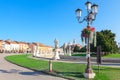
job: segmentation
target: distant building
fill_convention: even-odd
[[[42,54],[46,53],[50,53],[54,50],[53,49],[51,46],[47,46],[41,43],[35,43],[35,42],[31,44],[32,46],[32,53],[34,50],[34,46],[38,47],[39,53],[43,53]]]
[[[3,40],[0,40],[0,53],[4,52],[3,51]]]
[[[6,52],[4,53],[33,53],[34,51],[34,46],[37,46],[39,50],[39,52],[44,53],[42,54],[46,53],[50,53],[54,50],[53,49],[51,46],[47,46],[43,44],[34,42],[35,43],[31,43],[23,42],[13,41],[9,39],[8,39],[4,41],[2,40],[0,40],[0,52],[2,53]]]

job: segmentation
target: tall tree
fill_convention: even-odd
[[[115,34],[110,31],[112,30],[103,30],[99,32],[97,32],[97,46],[101,45],[103,53],[104,52],[108,52],[113,53],[118,52],[118,51],[117,45],[115,39]]]
[[[80,52],[80,47],[76,45],[74,48],[73,52]]]

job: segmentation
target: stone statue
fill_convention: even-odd
[[[70,57],[71,55],[71,43],[69,41],[68,48],[68,53]]]
[[[76,39],[74,39],[73,42],[74,46],[76,43]]]
[[[33,56],[36,56],[36,48],[38,47],[34,46],[34,51]]]
[[[60,59],[60,57],[58,51],[58,47],[59,49],[58,44],[58,40],[56,39],[54,40],[55,46],[55,51],[53,59],[58,60],[56,59]]]
[[[55,45],[55,49],[57,49],[59,47],[58,44],[58,40],[56,38],[54,41]]]
[[[68,53],[67,52],[67,43],[64,43],[63,48],[64,54]]]

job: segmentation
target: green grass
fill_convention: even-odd
[[[76,53],[72,54],[72,56],[77,56],[86,57],[86,53]],[[95,57],[97,56],[91,53],[91,57]]]
[[[120,54],[116,53],[117,54],[109,54],[102,57],[104,58],[120,58]],[[80,56],[85,57],[86,55],[86,53],[75,53],[71,55],[74,56]],[[97,57],[93,54],[91,54],[91,57]]]
[[[120,54],[109,54],[105,56],[103,57],[105,58],[120,58]]]
[[[19,65],[33,69],[39,70],[43,70],[48,69],[48,66],[45,66],[49,64],[48,63],[47,61],[42,61],[29,58],[26,57],[29,55],[12,55],[14,56],[9,56],[5,57],[5,59],[16,64],[20,64]]]
[[[67,77],[76,79],[77,80],[88,80],[84,78],[83,75],[84,71],[86,67],[87,66],[83,64],[69,63],[57,62],[53,62],[53,70],[59,74]],[[8,56],[4,58],[14,63],[24,66],[28,68],[39,70],[48,70],[48,61],[40,60],[32,59],[27,56],[29,55],[11,55],[13,56]],[[100,67],[100,73],[98,77],[98,70],[97,66],[92,66],[93,69],[96,74],[95,78],[91,80],[119,80],[120,78],[120,68],[116,68],[104,67]]]
[[[76,53],[78,54],[72,54],[72,56],[81,56],[85,57],[86,55],[86,53],[81,53],[83,54]]]

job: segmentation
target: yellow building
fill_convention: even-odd
[[[48,53],[48,54],[53,51],[53,48],[51,46],[47,46],[43,44],[39,43],[32,43],[33,48],[35,46],[36,46],[39,52],[39,53],[44,54],[44,53]],[[33,50],[33,49],[32,48],[32,50]]]
[[[53,48],[51,46],[47,46],[43,44],[39,43],[33,43],[34,45],[35,48],[36,46],[36,51],[34,52],[34,56],[39,57],[50,58],[54,56],[53,52]]]
[[[3,52],[3,46],[2,48],[3,44],[3,40],[0,40],[0,52]]]
[[[0,40],[0,52],[13,53],[34,53],[34,47],[37,47],[38,53],[41,54],[48,54],[52,53],[53,49],[52,47],[44,45],[45,44],[37,43],[33,42],[35,43],[29,43],[23,42],[13,41],[9,39],[4,41],[2,40]]]
[[[27,52],[29,47],[27,43],[23,42],[19,42],[18,45],[19,43],[19,53],[26,53]]]

